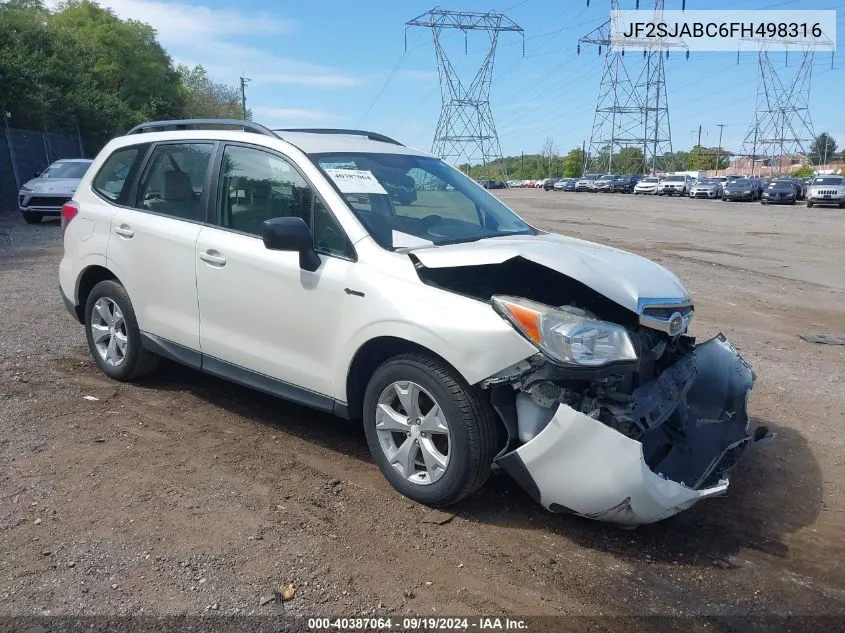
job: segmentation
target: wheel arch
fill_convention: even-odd
[[[94,264],[85,268],[79,276],[77,282],[75,292],[76,297],[75,308],[76,315],[80,323],[84,324],[85,320],[84,307],[90,293],[95,286],[102,281],[109,280],[113,280],[123,285],[119,278],[110,270],[104,266],[98,264]]]
[[[363,414],[363,401],[366,388],[373,374],[379,366],[392,357],[407,353],[417,353],[432,357],[445,364],[463,378],[462,374],[446,358],[425,346],[401,337],[384,335],[370,339],[358,348],[349,365],[346,380],[346,386],[347,416],[352,419],[360,419]]]

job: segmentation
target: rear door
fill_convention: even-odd
[[[215,142],[193,141],[155,144],[150,151],[138,182],[130,194],[127,206],[119,208],[113,217],[107,255],[110,266],[127,288],[142,332],[195,351],[200,351],[199,320],[196,285],[195,247],[208,201],[209,166],[216,147]]]

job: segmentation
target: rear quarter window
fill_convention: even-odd
[[[92,185],[93,189],[101,196],[111,201],[118,201],[128,186],[130,173],[141,152],[141,146],[136,146],[118,149],[109,156],[95,176]]]

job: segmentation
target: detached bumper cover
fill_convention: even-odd
[[[495,463],[511,475],[543,506],[554,512],[570,512],[589,518],[629,525],[652,523],[676,514],[705,498],[724,494],[728,486],[728,474],[750,444],[773,437],[764,426],[750,433],[745,404],[755,378],[752,370],[721,335],[701,345],[654,381],[637,389],[631,410],[636,415],[646,410],[664,420],[673,418],[671,426],[664,422],[651,428],[639,441],[628,437],[597,420],[561,404],[549,424],[532,440],[498,458]],[[678,426],[684,431],[679,437]]]

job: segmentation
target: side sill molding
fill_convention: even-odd
[[[338,401],[328,396],[311,391],[241,367],[210,356],[204,356],[200,352],[146,332],[142,332],[141,337],[144,348],[167,359],[256,390],[319,410],[330,412],[342,418],[349,419],[348,403]]]
[[[231,381],[284,399],[302,404],[312,408],[334,413],[335,402],[333,398],[281,381],[265,375],[253,372],[210,356],[202,356],[202,371]]]
[[[197,369],[201,369],[202,365],[202,356],[200,352],[151,334],[145,332],[141,332],[141,338],[142,346],[149,351],[173,361]]]

